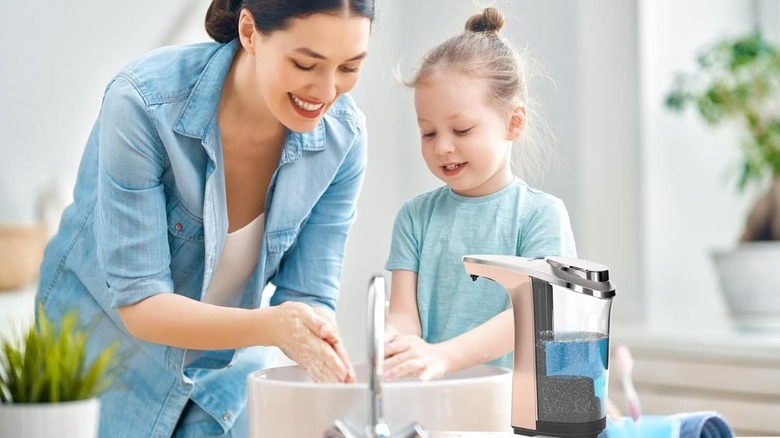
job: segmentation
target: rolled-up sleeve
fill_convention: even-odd
[[[167,225],[164,190],[161,177],[165,164],[165,155],[154,125],[141,95],[130,81],[120,76],[113,80],[106,91],[99,119],[99,165],[96,228],[99,264],[107,276],[106,281],[112,296],[112,306],[116,308],[136,303],[150,296],[174,290],[170,272],[170,254],[167,237]]]

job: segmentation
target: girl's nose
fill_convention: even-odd
[[[454,151],[454,145],[446,136],[440,135],[435,138],[434,148],[434,152],[439,155],[446,155]]]

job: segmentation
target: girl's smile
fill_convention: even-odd
[[[440,166],[442,169],[443,174],[447,177],[455,177],[461,173],[468,163],[466,161],[461,163],[447,163]]]

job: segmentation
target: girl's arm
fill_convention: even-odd
[[[392,276],[389,313],[386,323],[385,339],[389,340],[399,335],[410,335],[421,336],[421,326],[417,303],[417,273],[412,271],[404,270],[392,270]]]
[[[429,344],[418,335],[401,335],[392,339],[386,344],[385,377],[389,379],[408,376],[416,377],[424,381],[440,377],[448,373],[455,372],[496,359],[512,351],[514,334],[512,309],[504,311],[478,327],[449,340],[436,344]]]
[[[514,345],[514,318],[511,308],[502,312],[479,326],[456,337],[443,342],[438,345],[447,365],[447,372],[455,372],[497,359],[513,351]]]

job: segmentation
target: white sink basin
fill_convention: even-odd
[[[288,366],[254,372],[248,378],[248,406],[250,438],[320,438],[339,418],[356,429],[363,431],[370,415],[370,397],[368,387],[367,366],[357,366],[357,384],[314,384],[302,369],[296,366]],[[511,370],[487,365],[482,365],[429,382],[403,380],[388,382],[383,385],[384,395],[383,403],[385,420],[393,433],[413,422],[417,422],[429,431],[511,431],[510,421],[512,376]]]

